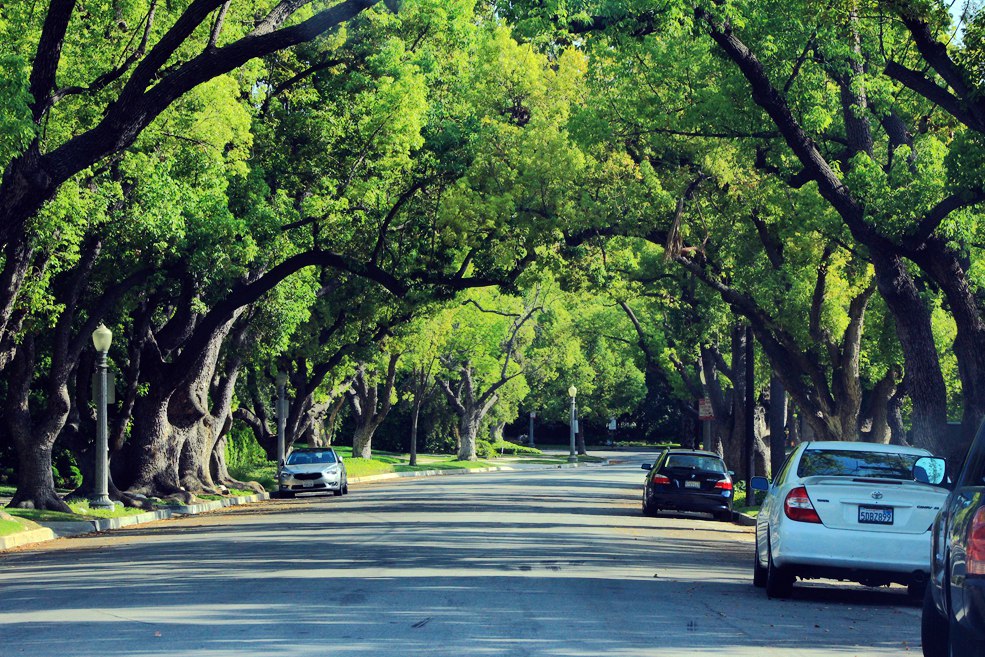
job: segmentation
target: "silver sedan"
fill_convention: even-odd
[[[282,496],[293,497],[296,493],[323,492],[331,491],[336,495],[348,494],[346,469],[343,459],[331,448],[304,448],[292,451],[281,469],[279,484],[279,491]]]

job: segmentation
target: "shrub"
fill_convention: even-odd
[[[527,446],[503,440],[500,440],[491,444],[496,454],[505,454],[516,455],[520,454],[533,455],[538,455],[543,454],[541,450]]]
[[[477,439],[476,446],[476,453],[479,459],[486,459],[495,458],[498,454],[498,453],[493,444],[489,441],[482,439]]]

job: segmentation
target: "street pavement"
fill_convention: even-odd
[[[751,585],[752,529],[695,517],[643,518],[638,511],[645,453],[625,453],[610,467],[469,475],[352,488],[351,496],[281,500],[194,518],[164,521],[110,534],[56,541],[41,548],[0,555],[0,656],[178,656],[555,657],[723,657],[861,657],[919,654],[919,608],[900,587],[872,589],[829,582],[799,585],[792,600],[771,601]]]

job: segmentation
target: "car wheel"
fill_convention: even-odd
[[[929,586],[925,589],[921,622],[921,631],[922,651],[924,657],[948,657],[949,652],[948,641],[949,630],[946,618],[940,614],[933,599],[932,591]]]
[[[348,483],[344,484],[342,490],[344,492],[342,493],[347,495],[349,492],[348,485],[346,484]]]
[[[341,486],[337,489],[332,491],[335,496],[339,496],[343,495],[343,490]]]
[[[732,511],[721,511],[714,513],[714,517],[717,521],[724,522],[731,522],[733,517]]]
[[[760,565],[759,560],[758,535],[757,535],[754,557],[753,585],[758,588],[764,588],[767,583],[767,568]]]
[[[914,600],[923,600],[928,585],[926,581],[922,581],[918,582],[914,581],[907,584],[907,590],[908,596]]]
[[[278,496],[281,498],[286,499],[294,499],[295,497],[295,493],[290,491],[280,491]]]
[[[768,561],[765,587],[768,598],[776,598],[781,599],[790,597],[794,585],[795,577],[789,569],[776,566],[772,559],[771,546],[767,545]]]

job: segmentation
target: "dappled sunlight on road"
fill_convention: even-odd
[[[770,601],[750,584],[751,529],[699,518],[643,518],[638,511],[639,479],[634,462],[624,467],[469,476],[355,488],[349,497],[287,500],[203,518],[166,522],[113,535],[59,542],[57,548],[0,557],[0,654],[6,655],[324,655],[560,657],[710,655],[797,657],[890,655],[917,646],[917,610],[898,589],[871,590],[837,585],[799,587],[792,601]]]

